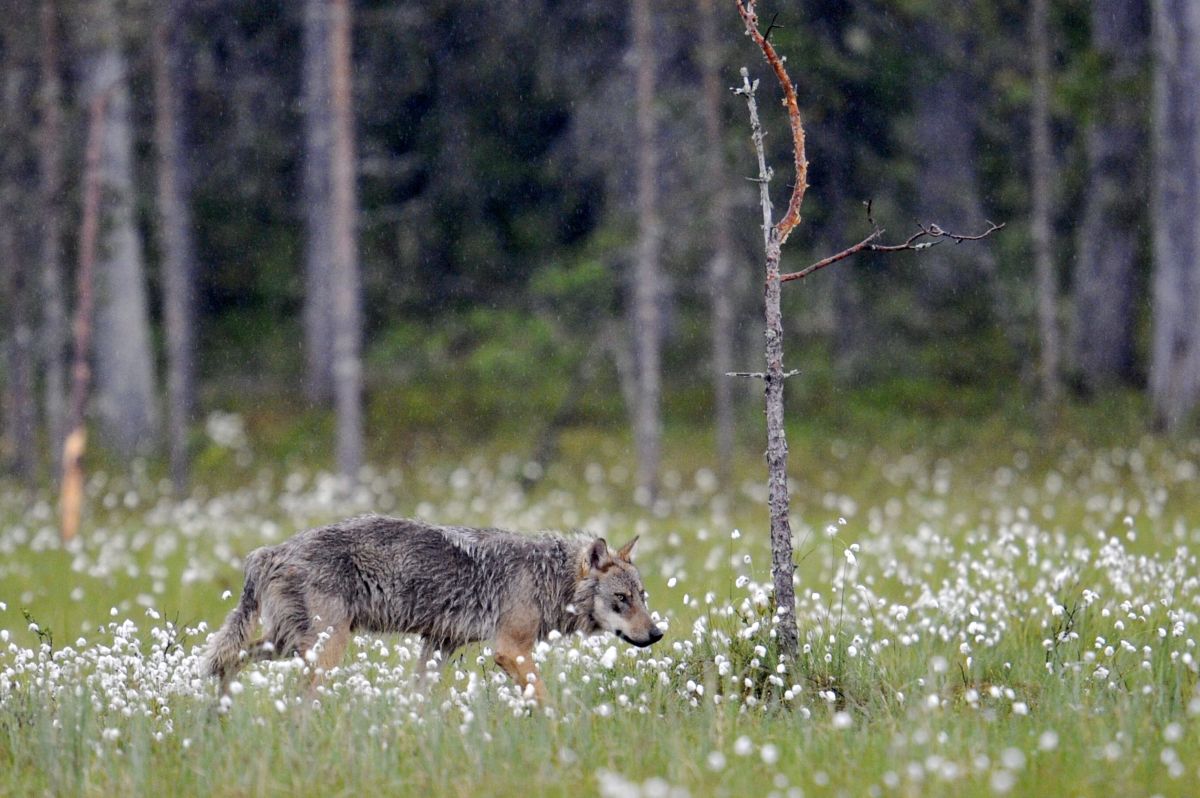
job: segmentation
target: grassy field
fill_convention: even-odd
[[[1200,442],[1140,437],[1120,446],[1005,432],[1002,426],[937,438],[903,430],[868,443],[800,430],[792,443],[802,656],[781,665],[773,646],[761,464],[744,462],[736,490],[723,494],[683,440],[676,440],[661,499],[650,509],[632,504],[630,459],[621,445],[585,434],[566,439],[564,463],[539,476],[519,457],[493,451],[460,458],[416,454],[402,467],[372,472],[347,496],[328,475],[267,467],[237,435],[227,436],[228,458],[210,452],[211,486],[177,502],[146,474],[92,476],[90,519],[83,538],[64,551],[57,542],[49,500],[7,490],[0,502],[0,794],[439,795],[767,796],[1194,795],[1200,770],[1197,610],[1200,600]],[[366,511],[521,529],[584,529],[618,543],[642,533],[637,562],[669,635],[652,650],[631,649],[612,638],[566,639],[538,651],[555,703],[545,712],[526,705],[477,646],[460,652],[429,691],[413,686],[414,640],[361,637],[311,698],[299,660],[248,668],[227,714],[213,712],[215,687],[196,674],[198,648],[237,600],[242,555],[301,528]]]

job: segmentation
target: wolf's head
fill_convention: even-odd
[[[663,631],[653,622],[646,605],[644,587],[638,571],[632,562],[632,555],[638,541],[637,537],[613,553],[603,538],[596,539],[584,549],[581,565],[581,578],[576,595],[578,611],[588,613],[597,627],[613,633],[626,642],[642,647],[651,645],[663,638]]]

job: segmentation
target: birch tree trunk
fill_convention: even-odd
[[[40,69],[38,149],[41,286],[40,284],[42,313],[40,329],[45,418],[53,474],[60,472],[62,445],[65,433],[66,393],[65,354],[67,323],[63,268],[62,228],[63,224],[63,155],[62,84],[59,68],[59,25],[55,0],[42,0],[40,14]]]
[[[1140,70],[1146,56],[1148,9],[1140,0],[1096,0],[1092,7],[1092,47],[1105,63],[1104,87],[1099,96],[1095,116],[1086,133],[1088,169],[1082,221],[1078,238],[1078,264],[1075,271],[1072,350],[1075,369],[1085,389],[1092,393],[1135,378],[1135,280],[1142,213],[1146,203],[1146,184],[1141,175],[1140,158],[1144,150],[1145,128]]]
[[[633,330],[637,375],[637,396],[634,408],[638,492],[642,501],[651,502],[656,494],[661,451],[661,353],[662,323],[660,310],[661,292],[660,264],[662,231],[658,193],[658,154],[656,107],[656,54],[649,0],[632,0],[633,53],[636,61],[635,92],[638,226],[634,274]]]
[[[1153,332],[1150,386],[1157,423],[1171,430],[1178,430],[1194,410],[1200,385],[1200,227],[1195,223],[1200,216],[1200,5],[1190,0],[1161,0],[1152,5],[1155,70],[1153,106],[1154,131],[1153,142],[1154,172],[1152,215],[1155,268],[1153,283]]]
[[[304,315],[306,361],[306,392],[311,402],[327,403],[333,395],[334,342],[331,276],[334,244],[331,226],[333,185],[332,168],[334,129],[331,80],[332,70],[330,0],[304,0],[304,19],[303,109],[304,115],[303,199],[306,241],[305,246],[305,292]]]
[[[332,258],[329,283],[332,296],[333,366],[336,418],[336,446],[338,469],[345,476],[354,478],[363,462],[361,335],[361,307],[357,239],[356,157],[352,75],[352,26],[349,0],[333,0],[331,7],[330,48],[332,57],[331,90],[333,117],[333,134],[331,166],[332,190],[329,235],[332,241]]]
[[[189,196],[190,172],[185,154],[186,120],[181,94],[186,83],[182,64],[181,39],[184,9],[184,0],[162,0],[154,36],[155,139],[157,159],[158,213],[162,252],[163,305],[167,360],[167,432],[171,478],[175,491],[181,494],[186,490],[189,470],[188,439],[189,424],[194,407],[194,321],[193,316],[195,253]]]
[[[80,38],[86,50],[83,96],[88,103],[108,93],[101,160],[104,201],[96,275],[95,364],[96,407],[106,438],[122,457],[149,451],[158,429],[153,351],[151,344],[141,235],[136,224],[131,106],[116,0],[94,0],[82,6],[78,14]]]
[[[722,487],[727,489],[731,486],[734,442],[733,385],[727,374],[734,370],[734,294],[732,282],[732,245],[729,221],[729,179],[726,167],[720,109],[723,92],[719,72],[721,63],[714,0],[702,0],[700,7],[700,59],[703,75],[703,105],[707,150],[707,182],[710,195],[709,218],[712,251],[709,267],[709,285],[711,305],[711,334],[716,452]]]
[[[1050,89],[1050,35],[1048,17],[1048,0],[1032,0],[1029,29],[1033,60],[1031,111],[1031,229],[1037,290],[1037,313],[1039,336],[1039,384],[1043,408],[1049,409],[1058,403],[1061,392],[1059,366],[1058,285],[1053,255],[1052,216],[1054,166],[1050,137],[1049,101]]]

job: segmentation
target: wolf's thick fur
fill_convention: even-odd
[[[632,644],[647,646],[663,636],[646,609],[641,579],[630,558],[637,539],[613,553],[603,539],[566,538],[554,535],[524,536],[500,530],[436,526],[413,520],[366,516],[300,533],[282,544],[253,550],[245,562],[245,582],[240,602],[210,642],[205,657],[206,672],[220,679],[222,692],[246,661],[308,653],[323,631],[329,635],[319,653],[318,667],[330,668],[340,661],[352,632],[413,633],[423,636],[423,662],[439,650],[447,656],[465,643],[492,640],[497,662],[519,685],[532,684],[538,699],[545,700],[545,690],[532,658],[532,646],[555,630],[561,633],[611,631]],[[262,620],[264,638],[248,645],[257,618]]]

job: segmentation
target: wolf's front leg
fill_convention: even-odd
[[[495,661],[513,680],[521,691],[525,691],[527,685],[532,685],[536,699],[543,707],[549,703],[549,697],[542,678],[533,658],[533,636],[502,634],[496,638],[496,650]]]

